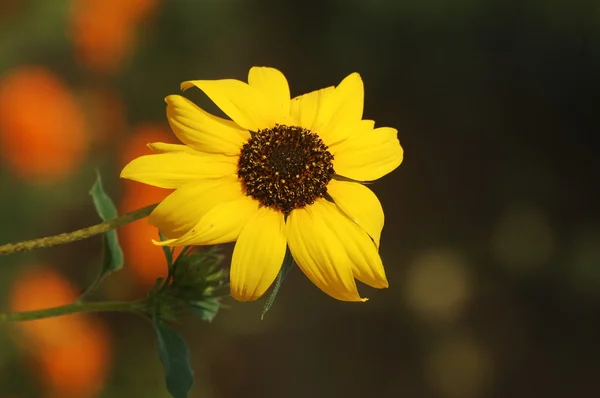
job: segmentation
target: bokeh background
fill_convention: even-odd
[[[274,65],[288,76],[293,96],[336,83],[353,71],[360,72],[366,84],[365,117],[398,128],[406,159],[398,170],[372,185],[387,212],[381,250],[391,287],[383,291],[360,288],[371,300],[365,305],[336,302],[320,292],[296,269],[289,274],[271,311],[261,322],[262,303],[233,304],[210,324],[190,318],[176,326],[190,343],[197,380],[192,397],[228,398],[233,397],[600,397],[600,215],[598,211],[600,48],[600,1],[522,0],[339,0],[335,1],[203,0],[0,0],[0,244],[72,230],[98,222],[89,194],[98,167],[121,213],[161,200],[169,192],[118,179],[119,170],[130,160],[147,152],[146,142],[175,140],[166,124],[164,96],[178,92],[179,82],[190,79],[245,78],[251,65]],[[124,313],[67,317],[17,325],[0,325],[0,398],[167,397],[151,327],[145,320]],[[42,308],[74,301],[99,270],[100,238],[66,246],[0,258],[0,309],[6,311]],[[120,230],[127,268],[104,283],[96,298],[123,300],[139,298],[166,269],[161,251],[149,243],[155,232],[141,220]],[[185,95],[214,110],[198,91]]]

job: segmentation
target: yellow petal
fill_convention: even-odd
[[[237,177],[226,177],[222,178],[201,180],[182,186],[165,198],[149,216],[149,223],[153,225],[169,239],[176,239],[190,231],[207,213],[218,205],[239,199],[243,197],[242,186]]]
[[[364,283],[376,288],[384,288],[389,286],[382,263],[376,247],[364,230],[350,220],[336,205],[322,199],[314,203],[323,208],[314,214],[322,219],[330,232],[329,238],[324,239],[330,251],[329,255],[335,254],[333,265],[338,266],[349,262],[354,277]],[[314,235],[319,239],[324,235]],[[292,245],[290,237],[290,251]]]
[[[359,123],[362,118],[364,102],[364,88],[362,80],[358,73],[353,73],[348,76],[336,87],[334,92],[330,95],[325,96],[321,102],[319,111],[314,123],[313,130],[317,132],[327,146],[331,146],[346,139],[351,133],[351,127]]]
[[[382,127],[365,134],[354,134],[345,141],[335,147],[334,160],[334,169],[337,175],[360,181],[371,181],[382,177],[397,168],[401,163],[403,159],[403,150],[397,138],[397,130],[389,127]]]
[[[332,94],[335,90],[334,87],[328,87],[313,92],[296,97],[291,100],[290,111],[291,115],[299,124],[302,127],[309,130],[313,130],[315,122],[318,118],[318,115],[322,104],[327,96]]]
[[[230,155],[239,155],[243,144],[251,137],[248,131],[239,127],[234,122],[217,117],[206,112],[189,100],[179,95],[171,95],[165,98],[167,105],[167,117],[173,131],[180,140],[187,145],[198,151],[210,153],[218,153]]]
[[[371,120],[362,120],[358,122],[347,122],[338,124],[330,130],[328,135],[333,143],[328,146],[329,152],[335,156],[341,144],[345,142],[348,137],[359,136],[372,132],[375,122]]]
[[[332,224],[341,218],[340,213],[335,204],[330,203],[323,199],[319,199],[312,205],[292,211],[287,220],[287,230],[288,244],[293,258],[305,274],[316,286],[329,295],[339,300],[346,301],[366,301],[358,293],[353,273],[353,264],[344,244],[338,235],[338,228]],[[346,224],[359,228],[353,223],[346,219]],[[373,242],[368,242],[373,249]]]
[[[366,284],[375,288],[388,288],[388,283],[382,262],[376,247],[371,240],[365,231],[354,223],[337,207],[334,208],[338,211],[331,214],[331,222],[330,226],[336,236],[342,244],[352,264],[352,271],[355,278]]]
[[[148,143],[147,146],[155,153],[160,153],[181,152],[186,152],[194,154],[198,154],[198,152],[192,148],[186,145],[157,142],[153,143]]]
[[[230,79],[224,79],[220,80],[197,80],[184,82],[181,86],[184,90],[190,87],[195,86],[201,90],[226,114],[236,123],[243,128],[252,131],[273,127],[287,116],[272,100],[256,88],[238,80]]]
[[[251,301],[261,297],[274,281],[280,269],[284,259],[286,248],[286,239],[284,215],[280,212],[267,207],[262,207],[247,223],[243,228],[236,243],[233,253],[230,275],[231,294],[238,301]]]
[[[249,85],[255,88],[261,92],[271,100],[279,110],[280,113],[286,115],[290,113],[290,92],[288,83],[285,77],[279,70],[268,67],[252,67],[249,72],[248,79]]]
[[[327,192],[344,213],[353,221],[365,231],[366,231],[373,240],[376,246],[379,247],[381,231],[384,225],[384,213],[381,205],[376,195],[370,189],[359,183],[334,180],[331,180],[327,187]]]
[[[186,233],[180,237],[162,242],[154,242],[155,244],[163,246],[202,245],[213,245],[227,243],[237,240],[243,227],[256,213],[259,207],[259,202],[247,196],[243,196],[235,200],[216,205],[200,218],[197,224]]]
[[[237,158],[223,155],[215,154],[180,152],[165,153],[141,156],[135,159],[125,166],[120,177],[159,187],[172,189],[191,182],[206,178],[216,178],[235,175],[237,171]]]
[[[357,137],[361,137],[372,133],[374,129],[375,122],[373,120],[369,120],[365,119],[353,124],[347,132],[348,136],[347,138]],[[344,147],[342,144],[346,142],[345,139],[344,141],[335,143],[328,148],[329,152],[335,156],[338,151],[340,147]]]

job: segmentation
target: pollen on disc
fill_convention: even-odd
[[[258,130],[243,147],[238,165],[238,176],[243,179],[247,195],[251,196],[265,205],[279,210],[286,214],[297,208],[312,204],[316,199],[325,196],[327,184],[334,175],[333,162],[333,156],[317,134],[301,127],[277,125],[273,128]]]

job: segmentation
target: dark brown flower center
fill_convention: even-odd
[[[241,154],[238,165],[238,176],[244,180],[247,194],[267,206],[280,210],[285,214],[289,214],[293,209],[300,208],[313,203],[316,199],[325,195],[327,185],[333,176],[334,172],[332,161],[333,157],[317,134],[300,127],[277,125],[273,128],[260,130],[254,134],[242,148]]]

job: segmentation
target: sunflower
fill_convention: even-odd
[[[328,87],[291,99],[287,79],[276,68],[254,67],[249,70],[248,83],[233,79],[188,81],[181,84],[182,91],[195,86],[205,93],[231,120],[211,115],[181,95],[166,96],[168,121],[174,133],[184,145],[153,143],[148,145],[155,154],[136,158],[123,169],[121,177],[164,188],[176,189],[149,215],[149,221],[168,239],[154,244],[171,246],[220,244],[235,241],[230,274],[231,295],[239,301],[255,300],[265,293],[278,274],[288,249],[299,267],[314,284],[330,296],[343,301],[367,301],[359,295],[355,279],[376,288],[386,288],[388,284],[378,249],[385,216],[376,195],[360,182],[377,180],[399,166],[404,155],[394,128],[386,127],[375,128],[373,120],[363,120],[364,87],[359,73],[350,74],[336,87]]]

